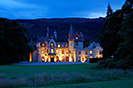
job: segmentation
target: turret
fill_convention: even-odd
[[[69,39],[74,39],[74,34],[72,25],[71,23],[69,35]]]
[[[57,40],[57,32],[55,30],[54,33],[55,40]]]

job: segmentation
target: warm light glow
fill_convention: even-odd
[[[57,55],[59,51],[57,49],[56,51]]]
[[[89,51],[85,50],[85,54],[88,54],[88,52]]]
[[[78,37],[75,38],[78,39]]]
[[[61,55],[59,58],[59,61],[62,61]]]
[[[42,58],[42,61],[45,61],[44,55]]]
[[[48,62],[51,62],[51,60],[52,59],[48,58]]]
[[[53,46],[53,43],[51,43],[51,46]]]
[[[68,52],[70,51],[66,50],[66,54],[70,53]]]
[[[32,54],[30,52],[30,58],[29,62],[33,61],[32,60]]]
[[[42,49],[42,53],[44,53],[44,49]]]
[[[64,50],[62,50],[62,54],[64,54]]]
[[[42,43],[42,46],[44,46],[44,43]]]
[[[58,47],[60,47],[60,44],[58,44]]]
[[[55,50],[51,49],[51,53],[54,53],[54,51]]]
[[[89,58],[93,58],[91,55]]]
[[[78,54],[81,54],[81,51],[79,49]]]
[[[81,60],[82,64],[83,63],[85,62],[85,58],[82,57]]]
[[[69,62],[72,62],[73,59],[70,55]]]
[[[90,50],[90,54],[94,53],[92,52],[94,51]]]

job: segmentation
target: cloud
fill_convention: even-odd
[[[5,17],[11,19],[28,19],[45,18],[52,18],[59,17],[57,18],[72,17],[85,17],[90,18],[98,17],[102,16],[102,17],[106,15],[107,7],[108,2],[110,2],[112,8],[115,10],[119,8],[121,8],[122,4],[123,4],[124,0],[90,0],[0,0],[0,15],[1,17]]]
[[[19,18],[28,19],[26,18],[30,19],[40,17],[42,17],[46,15],[48,11],[48,8],[44,6],[43,7],[35,4],[30,4],[19,2],[12,0],[4,0],[2,1],[0,0],[0,13],[1,15],[0,16],[3,17],[7,17],[11,19],[21,19]]]

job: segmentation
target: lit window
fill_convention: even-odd
[[[76,42],[76,46],[78,46],[78,42]]]
[[[62,50],[62,54],[64,54],[64,50]]]
[[[58,44],[58,47],[60,47],[60,44]]]
[[[81,57],[79,55],[78,60],[79,62],[81,58]]]
[[[51,43],[51,46],[53,46],[53,43]]]
[[[59,51],[57,49],[56,51],[57,55]]]
[[[89,58],[93,58],[91,55]]]
[[[88,52],[89,51],[85,50],[85,54],[88,54]]]
[[[78,54],[81,54],[81,51],[79,49]]]
[[[98,56],[95,57],[98,58]]]
[[[54,53],[54,51],[55,50],[51,49],[51,53]]]
[[[42,53],[44,53],[44,49],[42,49]]]
[[[75,38],[78,39],[78,37]]]
[[[68,54],[68,52],[70,51],[66,50],[66,54]]]
[[[90,54],[94,53],[92,52],[94,51],[90,50]]]
[[[102,54],[102,51],[99,51],[99,54]]]
[[[44,43],[42,43],[42,46],[44,46]]]
[[[65,47],[68,47],[68,44],[66,42]]]
[[[87,61],[88,57],[86,55],[85,57],[85,61]]]

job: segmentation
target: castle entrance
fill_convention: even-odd
[[[54,56],[51,56],[51,62],[54,62]]]

